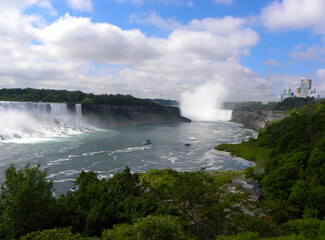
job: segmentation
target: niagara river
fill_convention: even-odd
[[[101,129],[94,127],[90,123],[83,120],[78,105],[69,110],[65,104],[20,103],[0,102],[0,133],[2,140],[0,144],[0,182],[5,181],[5,171],[12,163],[16,168],[21,168],[30,162],[32,166],[41,163],[42,169],[47,169],[47,179],[53,181],[56,195],[64,193],[73,186],[73,182],[82,170],[87,171],[91,170],[96,172],[99,178],[109,178],[127,166],[134,172],[144,172],[151,169],[162,169],[169,168],[181,171],[196,171],[204,168],[208,171],[222,171],[243,169],[254,164],[245,160],[215,151],[213,147],[223,143],[239,143],[252,137],[256,137],[256,133],[237,124],[225,121],[181,123],[167,124],[147,124],[126,126],[116,129]],[[143,139],[150,139],[153,144],[143,145]]]

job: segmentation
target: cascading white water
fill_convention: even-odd
[[[43,139],[47,139],[55,137],[64,136],[71,134],[75,134],[92,129],[82,117],[81,106],[80,104],[70,104],[70,108],[66,103],[50,103],[16,102],[0,101],[0,141],[11,141],[28,142]]]
[[[230,121],[232,116],[232,110],[221,109],[221,102],[225,95],[225,89],[221,85],[216,82],[208,82],[198,87],[192,91],[189,91],[182,94],[181,103],[181,109],[182,115],[191,119],[195,121]]]

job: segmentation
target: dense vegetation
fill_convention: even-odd
[[[245,176],[257,179],[264,190],[263,199],[255,202],[249,201],[247,193],[232,193],[227,190],[227,185],[242,172],[207,172],[203,169],[195,172],[178,172],[170,169],[160,170],[151,170],[143,174],[132,173],[127,166],[121,173],[115,174],[113,178],[99,180],[95,172],[82,172],[74,183],[80,187],[76,192],[69,192],[57,198],[52,197],[52,182],[46,180],[46,171],[41,171],[39,166],[32,167],[28,165],[23,169],[17,171],[13,165],[6,170],[6,181],[1,185],[0,200],[0,238],[9,239],[15,238],[28,239],[88,239],[92,238],[113,240],[132,239],[219,239],[227,240],[253,239],[289,239],[325,239],[325,107],[325,100],[320,100],[311,105],[301,107],[298,113],[293,110],[288,118],[271,124],[260,132],[258,138],[236,145],[226,144],[220,145],[217,149],[228,151],[256,162],[258,166],[245,169]]]
[[[153,101],[161,105],[166,106],[179,106],[180,104],[180,102],[175,100],[159,99],[153,99]]]
[[[217,147],[218,150],[226,150],[237,156],[240,156],[257,162],[257,169],[246,169],[247,174],[259,180],[264,190],[264,200],[260,203],[266,210],[271,219],[280,224],[297,219],[306,219],[313,218],[322,220],[325,216],[325,206],[324,202],[325,196],[325,100],[320,100],[311,105],[301,107],[298,113],[292,111],[289,117],[277,122],[272,123],[260,132],[257,139],[252,139],[239,145],[223,144]]]
[[[303,98],[299,97],[296,97],[292,98],[287,98],[280,102],[271,102],[265,103],[253,101],[245,102],[224,102],[223,104],[223,108],[226,109],[241,109],[262,110],[287,110],[298,109],[303,106],[308,105],[314,102],[316,100],[312,97]]]
[[[87,104],[102,104],[125,105],[130,105],[153,106],[158,106],[158,104],[149,99],[142,99],[136,98],[130,95],[126,95],[116,94],[117,95],[109,94],[111,95],[103,94],[101,95],[87,94],[80,91],[55,90],[43,89],[30,89],[32,88],[22,89],[18,88],[16,89],[0,89],[0,101],[24,101],[39,102],[37,101],[46,102],[69,102]]]

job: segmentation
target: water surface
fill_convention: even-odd
[[[191,123],[167,124],[151,124],[130,126],[114,130],[93,131],[59,137],[54,137],[29,143],[9,142],[0,145],[0,182],[5,181],[5,169],[13,164],[18,168],[23,167],[29,162],[33,165],[40,163],[42,167],[48,170],[48,179],[53,180],[57,195],[68,191],[73,185],[73,181],[82,170],[92,170],[98,173],[99,178],[109,178],[127,166],[134,172],[144,172],[150,169],[159,169],[170,168],[180,171],[195,171],[204,167],[208,171],[222,171],[243,169],[253,164],[242,159],[219,153],[212,148],[222,143],[238,143],[256,135],[254,132],[243,128],[238,124],[227,122],[193,122]],[[142,141],[147,138],[151,140],[153,144],[143,146]],[[190,146],[183,145],[190,144]]]

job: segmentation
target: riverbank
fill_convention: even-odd
[[[265,127],[269,124],[275,121],[280,120],[290,115],[287,112],[283,111],[267,110],[245,109],[234,109],[232,115],[232,122],[243,124],[244,127],[256,131],[258,131]]]

